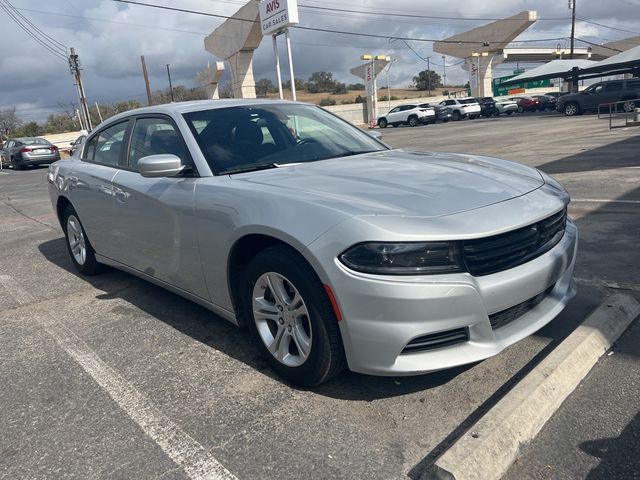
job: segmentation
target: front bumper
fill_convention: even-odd
[[[476,362],[497,354],[510,345],[537,331],[560,313],[575,293],[575,285],[572,279],[577,249],[578,232],[574,224],[568,220],[564,237],[552,250],[529,262],[506,271],[480,277],[463,274],[403,278],[362,274],[349,270],[336,259],[330,275],[333,291],[339,302],[343,319],[340,323],[349,369],[360,373],[391,376],[419,374]],[[460,328],[468,329],[468,341],[427,351],[401,353],[411,340],[433,333],[443,332]],[[545,291],[549,291],[542,301],[507,325],[495,329],[491,327],[489,316],[525,302]]]

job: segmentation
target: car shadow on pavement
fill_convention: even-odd
[[[551,175],[557,174],[583,172],[640,166],[640,157],[637,153],[640,149],[640,134],[623,140],[590,150],[586,149],[576,154],[538,166],[539,169]],[[637,132],[640,133],[640,127]]]
[[[246,329],[240,329],[203,307],[133,275],[114,269],[110,269],[102,274],[94,276],[83,276],[78,273],[70,260],[64,238],[58,238],[39,244],[39,250],[48,261],[71,273],[104,293],[96,295],[96,299],[107,300],[117,298],[126,302],[184,334],[241,362],[279,382],[284,382],[264,361]],[[474,365],[413,377],[378,377],[347,372],[312,390],[317,394],[338,399],[368,401],[404,395],[430,389],[445,384]]]
[[[640,458],[634,449],[638,447],[640,443],[640,413],[636,413],[635,417],[630,421],[618,437],[606,438],[582,442],[579,446],[580,450],[594,457],[601,459],[599,465],[591,470],[585,478],[588,480],[594,480],[606,478],[612,479],[635,478],[633,475],[637,475],[640,470]]]

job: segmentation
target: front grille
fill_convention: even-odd
[[[527,262],[545,253],[555,246],[563,237],[566,226],[566,209],[565,209],[535,224],[502,234],[479,239],[462,241],[462,251],[467,269],[472,275],[477,276],[487,275],[509,269]]]
[[[410,341],[403,350],[402,353],[412,353],[430,350],[468,341],[469,338],[468,329],[465,327],[432,334],[424,335],[416,338]]]
[[[519,304],[488,316],[493,329],[498,329],[509,324],[531,310],[543,301],[551,292],[554,289],[555,285],[553,285],[543,292]]]

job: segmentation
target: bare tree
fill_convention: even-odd
[[[0,138],[4,136],[8,136],[11,132],[15,130],[19,127],[21,123],[18,117],[17,117],[15,108],[0,110]]]

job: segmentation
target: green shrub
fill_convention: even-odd
[[[332,106],[337,104],[337,103],[335,99],[324,97],[326,98],[322,98],[319,103],[320,106]]]

